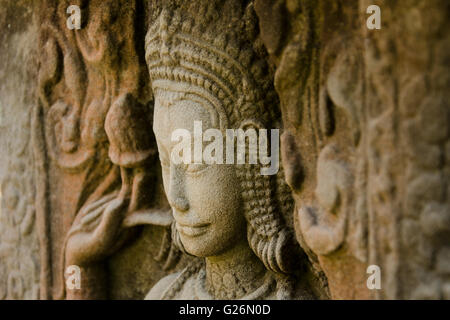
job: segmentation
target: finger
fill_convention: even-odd
[[[90,223],[96,219],[101,215],[108,205],[110,203],[105,203],[93,211],[84,216],[80,221],[80,224],[85,225],[89,224]]]
[[[102,216],[99,224],[96,228],[92,236],[96,241],[99,246],[98,250],[107,250],[111,246],[112,246],[114,241],[117,240],[118,229],[120,228],[124,215],[119,213],[119,211],[126,209],[125,202],[115,199],[113,203],[108,206]]]
[[[69,237],[73,236],[73,235],[81,232],[86,233],[92,232],[95,228],[99,223],[98,219],[96,220],[92,219],[92,221],[88,221],[88,223],[85,222],[87,221],[81,221],[78,223],[73,225],[67,235]],[[97,222],[98,223],[93,223],[93,222]],[[101,210],[100,213],[102,212]]]
[[[92,211],[115,198],[117,195],[116,191],[115,193],[109,194],[92,203],[91,203],[82,209],[80,213],[82,217],[83,216],[88,214]]]
[[[132,175],[132,169],[125,168],[120,166],[122,184],[120,192],[119,197],[124,198],[128,197],[131,193],[132,189],[133,176]]]

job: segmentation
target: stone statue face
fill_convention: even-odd
[[[156,137],[162,167],[164,187],[169,203],[173,210],[173,214],[182,244],[187,252],[195,256],[204,257],[219,255],[231,249],[241,241],[246,241],[246,222],[242,209],[242,202],[236,174],[232,165],[218,164],[209,165],[205,164],[174,164],[171,160],[171,153],[173,148],[178,142],[171,142],[172,132],[178,129],[187,129],[194,138],[194,121],[202,121],[203,131],[212,128],[214,114],[197,102],[186,100],[180,100],[167,106],[163,103],[162,98],[156,95],[153,129]]]

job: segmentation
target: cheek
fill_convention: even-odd
[[[242,203],[240,195],[240,186],[237,180],[232,167],[224,165],[217,165],[209,168],[197,176],[187,177],[186,182],[188,186],[188,200],[192,209],[196,214],[209,217],[209,221],[213,222],[224,221],[227,223],[236,219],[243,214],[242,209]]]

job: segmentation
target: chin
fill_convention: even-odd
[[[204,258],[215,254],[212,251],[205,248],[200,248],[196,246],[188,246],[184,245],[186,252],[194,256]]]
[[[203,237],[199,237],[195,239],[186,239],[183,237],[181,237],[181,241],[183,245],[186,252],[194,256],[204,258],[217,255],[223,252],[222,246],[218,246],[217,244],[209,242],[208,240]]]

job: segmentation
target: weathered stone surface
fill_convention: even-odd
[[[450,178],[449,100],[450,34],[448,1],[328,0],[134,0],[20,1],[0,0],[0,198],[0,299],[317,299],[450,299]],[[225,135],[226,129],[255,129],[261,139],[261,129],[280,129],[281,164],[276,175],[260,175],[266,164],[175,164],[171,154],[175,147],[170,135],[180,128],[195,136],[195,121],[202,121],[202,129]],[[368,30],[366,7],[375,4],[381,8],[381,30]],[[81,29],[70,30],[67,26],[69,4],[81,7]],[[69,288],[65,269],[74,265],[81,268],[81,289]],[[368,288],[368,267],[376,265],[381,273],[381,289]],[[250,149],[242,159],[249,160],[256,150]]]
[[[0,72],[0,202],[0,299],[39,299],[39,277],[40,263],[39,248],[37,237],[34,196],[35,192],[32,150],[32,125],[31,120],[36,100],[36,78],[38,66],[37,62],[38,50],[36,44],[39,32],[38,22],[34,14],[36,7],[28,1],[12,1],[2,0],[0,6]]]
[[[444,156],[449,127],[448,106],[448,78],[440,73],[448,67],[448,27],[449,7],[445,1],[420,2],[360,1],[351,3],[343,1],[303,1],[297,6],[292,6],[292,1],[285,1],[285,10],[297,17],[288,19],[283,48],[270,51],[277,68],[275,82],[280,99],[285,129],[282,145],[288,182],[293,189],[297,207],[295,212],[297,237],[319,270],[324,270],[332,299],[365,298],[444,298],[446,285],[449,280],[444,270],[449,235],[446,227],[449,201],[446,192],[449,174]],[[369,291],[363,283],[368,265],[379,265],[382,273],[381,290]],[[382,30],[366,29],[366,8],[373,4],[380,6],[382,14]],[[263,38],[270,49],[275,43],[269,31],[272,24],[286,25],[286,19],[267,19],[262,11],[259,15],[262,32],[268,32]],[[325,164],[321,160],[330,148],[341,150],[340,156],[333,156],[338,165]],[[260,1],[261,8],[274,5],[275,1]],[[347,176],[335,188],[336,177]]]

